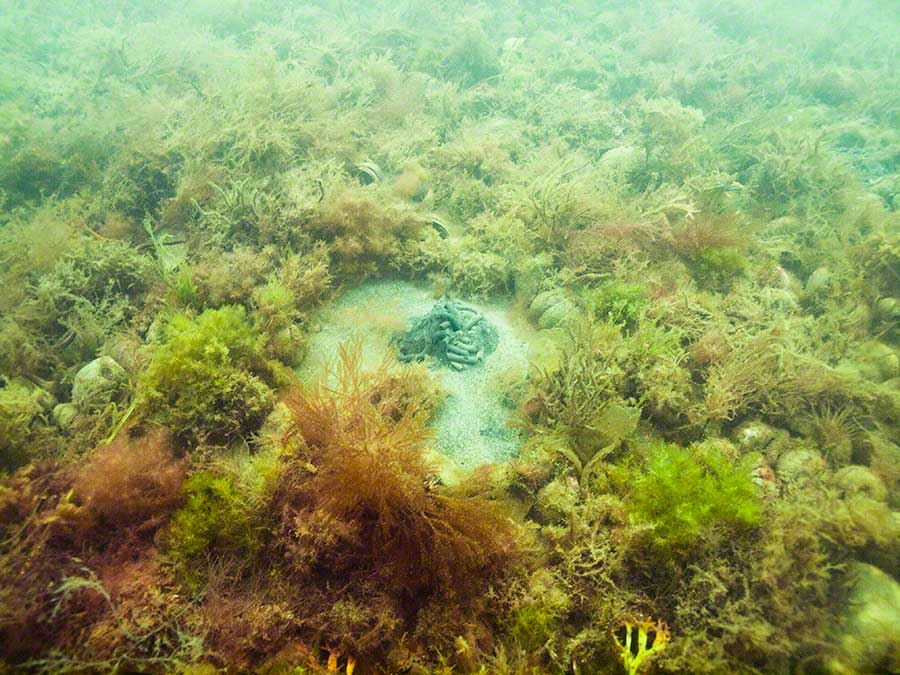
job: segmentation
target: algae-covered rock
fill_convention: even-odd
[[[879,300],[876,305],[876,316],[882,321],[893,323],[900,323],[900,299],[892,297],[884,297]]]
[[[894,514],[884,502],[876,500],[862,494],[846,497],[833,505],[830,516],[834,530],[833,535],[836,541],[848,547],[858,549],[872,562],[876,562],[887,569],[895,569],[897,562],[896,542],[900,540],[900,534]]]
[[[532,367],[541,370],[551,371],[559,366],[567,335],[560,329],[540,330],[530,342],[528,349],[528,360]]]
[[[697,556],[700,549],[712,545],[715,533],[736,533],[756,526],[762,518],[759,490],[753,480],[754,457],[748,455],[735,463],[730,456],[733,450],[718,438],[688,448],[658,442],[647,448],[646,463],[643,467],[632,467],[629,483],[631,491],[627,501],[629,517],[634,524],[648,527],[646,533],[647,541],[656,552],[684,560],[686,556]]]
[[[0,468],[12,469],[26,462],[29,454],[29,443],[33,427],[43,415],[47,407],[47,403],[52,399],[44,390],[24,382],[16,381],[5,383],[0,378]]]
[[[118,334],[113,336],[104,343],[102,350],[103,354],[110,357],[130,375],[139,372],[145,363],[147,343],[135,334]]]
[[[860,374],[868,380],[879,383],[887,381],[900,376],[900,357],[891,347],[883,343],[875,341],[869,341],[862,346],[858,360]]]
[[[637,428],[641,412],[640,407],[628,405],[623,401],[614,401],[601,409],[592,420],[586,420],[587,424],[573,432],[576,451],[584,463],[588,462],[599,452],[603,451],[607,454],[616,448],[620,442],[634,433]]]
[[[59,429],[64,430],[68,429],[78,414],[78,407],[73,403],[60,403],[53,408],[52,415],[53,421]]]
[[[838,675],[888,673],[900,673],[900,584],[875,566],[863,563],[854,563],[852,572],[855,577],[854,585],[846,606],[838,634],[838,653],[828,665],[829,672]]]
[[[115,399],[121,392],[128,381],[127,373],[111,356],[100,356],[82,367],[74,377],[72,391],[72,401],[80,411],[88,411],[104,405]]]
[[[274,372],[262,353],[260,336],[247,319],[245,308],[238,306],[228,306],[215,310],[207,310],[196,317],[185,314],[170,315],[162,327],[150,361],[142,373],[137,388],[137,401],[147,415],[169,427],[180,442],[226,443],[238,438],[245,438],[257,431],[273,407],[273,395],[268,383],[274,382]]]
[[[566,324],[577,312],[577,307],[571,300],[564,299],[559,302],[550,306],[541,316],[538,322],[538,326],[543,329],[547,329],[560,327]]]
[[[629,145],[623,145],[611,149],[605,152],[598,162],[598,169],[603,173],[611,177],[623,176],[636,168],[643,159],[643,153],[639,148]]]
[[[852,465],[843,468],[835,473],[833,479],[835,484],[846,497],[859,496],[864,496],[877,501],[884,501],[887,496],[887,491],[882,481],[868,467],[857,465]]]
[[[298,325],[293,324],[280,328],[275,334],[270,335],[266,347],[267,353],[290,367],[298,367],[306,353],[306,335]]]
[[[529,307],[529,316],[533,321],[537,322],[545,311],[552,305],[562,301],[565,297],[564,293],[557,288],[552,290],[544,291],[535,296]]]
[[[532,508],[531,517],[540,524],[545,525],[564,524],[569,514],[576,509],[579,499],[577,482],[572,476],[564,475],[556,478],[541,489],[537,496],[537,500]]]
[[[900,504],[900,446],[879,433],[873,433],[870,437],[871,448],[868,459],[868,464],[873,473],[879,478],[886,487],[892,504]]]
[[[804,448],[788,451],[779,459],[777,467],[777,475],[783,482],[803,484],[824,474],[827,470],[827,464],[821,454],[813,450]]]
[[[529,309],[529,316],[541,329],[548,329],[560,327],[570,320],[577,312],[577,305],[561,291],[557,289],[543,292],[537,295],[532,302]]]
[[[827,267],[819,267],[813,272],[807,280],[805,287],[806,294],[813,296],[823,294],[828,292],[832,285],[833,279],[832,274]]]
[[[736,431],[734,439],[738,445],[742,452],[761,452],[767,448],[775,439],[776,433],[772,427],[760,421],[751,421],[740,426]]]

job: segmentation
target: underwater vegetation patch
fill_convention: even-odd
[[[655,529],[653,536],[655,544],[676,551],[685,551],[709,541],[712,529],[742,528],[757,525],[761,518],[756,485],[752,483],[753,457],[734,465],[716,448],[699,448],[692,451],[665,445],[653,449],[648,464],[633,486],[631,512],[637,522],[652,525]]]
[[[141,408],[169,427],[181,438],[197,440],[226,441],[231,438],[252,433],[258,429],[272,405],[271,391],[264,381],[268,374],[268,367],[262,354],[260,339],[248,322],[243,307],[228,306],[215,310],[207,310],[195,319],[183,314],[172,315],[161,330],[162,334],[139,381],[138,394]]]

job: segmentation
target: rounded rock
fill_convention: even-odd
[[[570,477],[560,476],[555,479],[542,488],[538,493],[536,501],[532,509],[532,516],[536,522],[543,525],[560,524],[565,523],[569,513],[576,509],[579,498],[577,488]]]
[[[873,565],[855,562],[850,570],[855,581],[841,621],[837,638],[838,654],[828,665],[828,673],[868,673],[895,672],[890,664],[897,664],[900,657],[900,634],[896,629],[900,622],[900,584],[889,575]]]
[[[74,377],[72,391],[72,402],[81,412],[102,406],[116,399],[127,383],[128,376],[125,370],[112,358],[108,356],[100,356],[82,367]]]
[[[849,465],[836,472],[833,479],[835,484],[847,497],[863,496],[882,503],[887,497],[887,489],[881,480],[869,468],[859,465]]]
[[[770,426],[758,421],[753,421],[743,425],[736,431],[735,440],[743,452],[747,452],[754,451],[761,452],[772,443],[776,435],[775,430]]]
[[[542,292],[535,296],[530,305],[529,310],[529,315],[532,320],[538,321],[543,314],[553,305],[558,303],[565,299],[564,293],[557,289]]]
[[[543,312],[538,321],[538,326],[543,329],[557,328],[563,326],[575,313],[578,310],[574,303],[567,299],[562,300],[552,305]]]
[[[819,267],[809,277],[806,282],[805,289],[808,294],[812,295],[816,295],[824,293],[828,291],[832,284],[832,275],[830,271],[827,267]]]
[[[900,322],[900,299],[892,297],[884,297],[879,300],[876,305],[876,315],[880,320],[888,322]]]
[[[777,474],[782,481],[792,483],[803,483],[826,473],[827,469],[827,464],[821,454],[811,449],[797,449],[786,452],[779,460],[777,467]]]
[[[643,159],[643,153],[641,149],[635,146],[629,145],[623,145],[611,149],[605,152],[600,158],[597,164],[598,171],[610,176],[623,176],[636,168]]]
[[[880,383],[900,376],[900,358],[890,346],[880,342],[871,341],[863,345],[863,356],[861,360],[868,367],[865,371],[869,378]]]
[[[78,409],[76,405],[72,403],[62,403],[54,406],[52,413],[52,418],[57,427],[62,430],[68,429],[72,424],[75,418],[78,414]]]

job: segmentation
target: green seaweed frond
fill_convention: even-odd
[[[613,637],[620,651],[621,658],[628,675],[637,675],[647,663],[648,659],[665,649],[669,641],[669,631],[667,625],[661,621],[655,622],[648,620],[639,620],[635,621],[626,621],[620,631],[613,631]],[[624,630],[624,635],[621,640],[617,632]]]

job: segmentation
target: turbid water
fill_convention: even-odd
[[[493,675],[900,674],[900,3],[896,0],[152,0],[0,0],[0,673],[189,673]],[[330,368],[342,375],[341,387],[306,387]],[[362,348],[337,364],[338,347],[357,342]]]

